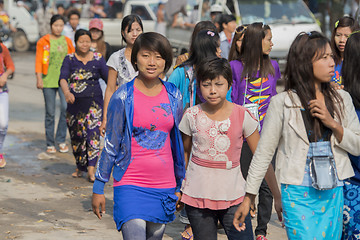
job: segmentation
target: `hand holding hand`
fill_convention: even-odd
[[[92,200],[92,208],[95,215],[101,220],[103,214],[105,214],[105,198],[104,194],[97,194],[93,193]],[[101,206],[101,210],[100,208]]]

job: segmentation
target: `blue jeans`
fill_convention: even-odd
[[[246,229],[241,232],[237,231],[233,225],[233,221],[234,215],[239,205],[233,206],[227,209],[221,210],[201,209],[186,205],[185,209],[194,235],[194,240],[217,240],[217,232],[218,220],[224,228],[226,234],[229,240],[236,240],[240,239],[245,240],[253,240],[254,237],[252,227],[250,214],[248,214],[245,220]]]
[[[133,219],[128,221],[123,224],[121,229],[123,237],[124,240],[162,240],[165,229],[165,224],[149,222],[146,221],[141,219]]]
[[[46,142],[47,146],[55,146],[55,140],[59,144],[65,142],[67,129],[66,118],[66,112],[67,104],[63,93],[61,88],[43,88],[43,92],[45,103],[45,120]],[[60,101],[60,115],[58,124],[55,139],[54,137],[55,119],[56,97],[57,92],[59,93]]]
[[[8,127],[9,111],[9,99],[7,91],[2,93],[0,93],[0,153],[1,153],[3,146]]]

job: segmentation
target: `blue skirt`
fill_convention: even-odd
[[[348,182],[345,182],[344,187],[344,212],[343,218],[344,222],[344,226],[342,239],[346,240],[351,239],[360,239],[360,186],[358,185],[352,184]]]
[[[281,184],[284,221],[288,238],[292,240],[303,239],[309,240],[318,239],[339,239],[341,238],[343,222],[343,206],[344,202],[343,191],[343,187],[339,187],[329,190],[317,190],[311,187]]]
[[[118,186],[114,187],[114,201],[113,216],[119,232],[123,224],[128,221],[134,219],[142,219],[146,221],[157,223],[167,223],[173,221],[175,218],[176,202],[178,199],[175,194],[175,188],[168,188],[164,189],[154,188],[147,188],[130,185],[126,185],[122,186]]]

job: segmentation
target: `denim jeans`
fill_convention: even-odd
[[[192,229],[194,236],[194,240],[217,240],[217,232],[218,220],[224,228],[226,234],[229,240],[236,240],[240,239],[245,240],[253,240],[253,233],[250,214],[248,214],[245,220],[246,229],[241,232],[237,231],[233,225],[233,221],[234,215],[239,205],[233,206],[227,209],[221,210],[201,209],[186,205],[186,210]]]
[[[121,229],[123,237],[124,240],[162,240],[165,229],[165,224],[149,222],[146,221],[141,219],[133,219],[128,221],[123,224]]]
[[[43,88],[43,92],[45,103],[45,120],[46,142],[47,146],[55,146],[55,142],[58,144],[65,142],[67,129],[66,118],[66,112],[67,104],[63,93],[61,88]],[[57,91],[59,93],[60,101],[60,115],[58,124],[55,139],[54,137],[55,119],[56,99],[56,95]]]
[[[7,131],[8,126],[9,112],[9,99],[7,91],[2,93],[0,93],[0,153],[1,153],[3,146],[3,145]]]

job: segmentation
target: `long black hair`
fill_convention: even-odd
[[[313,70],[313,62],[323,57],[327,46],[329,44],[329,40],[319,32],[314,31],[307,33],[302,32],[298,35],[293,42],[288,53],[287,62],[284,75],[285,83],[285,91],[295,91],[299,97],[303,108],[305,108],[307,114],[312,123],[315,133],[315,139],[320,139],[320,130],[323,126],[322,122],[317,118],[311,116],[308,106],[308,102],[311,100],[316,99],[315,78]],[[331,87],[330,82],[323,82],[320,89],[324,96],[326,106],[332,117],[337,116],[340,121],[341,117],[341,109],[339,109],[335,106],[335,102],[342,103],[342,98],[333,87]]]
[[[359,69],[360,63],[360,32],[355,32],[350,35],[347,41],[344,52],[344,59],[342,69],[342,73],[344,89],[349,92],[352,98],[354,105],[356,109],[360,109],[360,73]]]
[[[270,74],[274,76],[275,74],[275,70],[271,63],[270,59],[268,55],[263,54],[262,42],[266,35],[268,31],[271,31],[270,27],[260,22],[256,22],[249,25],[246,30],[242,43],[241,48],[239,60],[243,63],[244,66],[241,78],[243,79],[246,77],[254,78],[259,70],[260,74],[260,77],[266,77]]]
[[[192,49],[190,49],[189,55],[189,59],[182,64],[185,65],[190,65],[192,66],[200,64],[201,61],[207,58],[217,57],[216,53],[217,53],[218,49],[220,46],[220,41],[219,34],[216,32],[208,30],[202,30],[198,32],[198,33],[195,37],[193,42],[191,43]]]
[[[134,14],[130,14],[132,15],[128,15],[123,18],[121,26],[121,33],[122,39],[125,43],[126,41],[126,40],[123,34],[123,32],[125,32],[126,27],[128,27],[127,32],[130,32],[132,24],[135,22],[137,22],[140,26],[143,32],[143,26],[141,18],[138,15]]]

